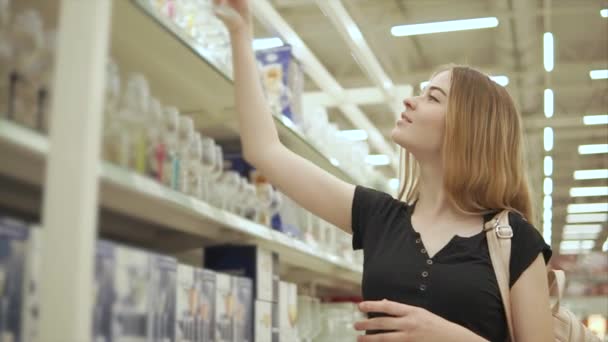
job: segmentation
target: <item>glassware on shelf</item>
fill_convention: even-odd
[[[164,185],[173,189],[177,189],[179,173],[178,135],[179,119],[179,111],[174,107],[166,107],[164,111],[164,122],[161,141],[165,148],[165,153],[164,165],[162,173],[162,182]]]
[[[148,111],[148,123],[146,126],[147,134],[146,138],[147,140],[147,161],[146,174],[160,182],[162,182],[163,167],[166,154],[166,149],[162,137],[162,133],[164,122],[164,115],[163,108],[159,100],[151,96]]]
[[[241,177],[237,172],[233,171],[225,171],[219,178],[217,185],[217,190],[215,193],[215,195],[219,201],[221,209],[237,213],[236,212],[238,206],[236,203],[237,196],[239,192],[239,188],[241,183]]]
[[[136,171],[141,174],[145,174],[147,153],[146,140],[146,118],[148,114],[150,101],[150,95],[148,82],[144,76],[136,73],[132,73],[127,78],[126,85],[119,112],[120,119],[124,124],[126,133],[122,140],[120,165]]]
[[[213,183],[216,178],[218,169],[221,169],[222,166],[217,164],[220,162],[217,157],[217,153],[214,140],[208,137],[203,137],[201,140],[202,154],[201,161],[202,183],[202,189],[201,193],[202,199],[211,203],[218,205],[219,201],[215,200],[213,194]]]
[[[202,174],[200,168],[201,166],[200,161],[202,157],[202,145],[200,133],[194,133],[191,138],[190,142],[188,146],[187,152],[182,160],[184,172],[182,182],[183,183],[182,190],[183,192],[196,198],[200,198],[200,190],[201,188],[200,183],[202,179]]]
[[[179,162],[178,163],[178,168],[176,172],[178,176],[176,188],[182,192],[188,194],[190,190],[187,186],[189,185],[184,181],[187,170],[187,161],[189,148],[194,135],[194,124],[192,118],[185,115],[181,115],[179,121],[177,146]]]
[[[125,127],[121,127],[121,121],[118,115],[118,111],[121,91],[121,81],[117,64],[109,57],[106,67],[106,81],[104,89],[104,105],[103,110],[104,114],[103,123],[103,146],[102,151],[103,159],[115,164],[119,164],[120,159],[121,131]]]
[[[30,128],[35,128],[37,120],[36,114],[38,91],[33,81],[36,71],[36,65],[38,62],[44,46],[44,35],[42,19],[37,11],[33,10],[26,10],[16,15],[12,25],[11,34],[11,38],[13,50],[12,57],[9,91],[9,104],[8,117]]]

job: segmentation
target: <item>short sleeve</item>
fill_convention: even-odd
[[[356,186],[353,199],[352,208],[352,245],[354,250],[363,249],[366,243],[366,239],[372,238],[372,234],[367,233],[372,222],[382,215],[395,199],[386,193],[362,186]]]
[[[513,236],[511,246],[510,275],[510,286],[511,288],[523,273],[536,259],[541,252],[547,265],[552,255],[551,247],[546,243],[538,230],[520,215],[515,213],[509,213],[509,221],[513,231]]]

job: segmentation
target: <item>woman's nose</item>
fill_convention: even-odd
[[[416,108],[416,103],[414,99],[415,98],[408,98],[403,101],[403,102],[406,108],[406,110],[415,110]]]

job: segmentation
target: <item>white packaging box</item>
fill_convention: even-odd
[[[269,302],[256,300],[255,302],[254,315],[254,330],[255,342],[272,342],[272,303]]]
[[[233,285],[233,277],[227,274],[220,273],[216,273],[216,292],[215,301],[216,305],[215,328],[215,342],[233,342],[234,322],[234,309],[235,293]]]
[[[150,285],[152,289],[149,317],[149,340],[155,342],[173,342],[175,338],[176,295],[177,262],[175,258],[157,254],[151,254],[151,280]]]
[[[279,331],[280,341],[295,341],[297,337],[296,320],[297,322],[297,284],[281,281],[279,288],[279,300],[278,304],[279,310]]]
[[[216,284],[217,276],[214,271],[206,269],[200,269],[196,268],[196,275],[200,282],[201,286],[199,294],[199,310],[198,310],[201,322],[201,330],[199,336],[201,342],[215,342],[215,325],[216,307],[215,303],[216,297]]]
[[[152,291],[150,284],[151,278],[151,265],[150,254],[143,251],[128,247],[117,246],[115,263],[116,267],[115,272],[115,281],[116,301],[114,304],[112,322],[112,331],[113,341],[148,342],[148,325],[151,323],[149,319],[150,304]]]
[[[198,289],[197,280],[195,274],[195,268],[188,265],[179,264],[177,268],[176,301],[176,317],[175,324],[176,342],[197,342],[197,318],[198,296]]]
[[[236,294],[234,308],[234,342],[252,342],[253,332],[253,287],[251,279],[244,277],[234,277],[233,282],[235,294]]]

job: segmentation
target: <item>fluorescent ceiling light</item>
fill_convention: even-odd
[[[366,131],[364,130],[359,129],[355,130],[346,130],[338,131],[337,135],[348,140],[353,141],[363,141],[368,139],[368,135]]]
[[[338,167],[339,167],[340,163],[339,162],[336,158],[331,157],[330,159],[330,163],[335,166]]]
[[[595,80],[600,79],[608,79],[608,69],[601,69],[597,70],[591,70],[589,74],[591,79]]]
[[[608,252],[608,238],[607,238],[602,246],[602,251],[604,252]]]
[[[543,37],[544,57],[544,67],[547,72],[551,72],[554,67],[554,38],[552,32],[546,32]]]
[[[504,87],[508,85],[509,83],[509,79],[507,76],[503,75],[499,75],[497,76],[490,76],[490,79],[494,81],[496,83]],[[429,83],[429,81],[424,81],[420,83],[420,90],[423,90]]]
[[[588,250],[593,248],[595,244],[595,240],[573,240],[571,241],[562,241],[560,244],[560,249],[563,250],[571,251],[576,250]]]
[[[595,223],[604,222],[608,221],[608,214],[604,213],[598,213],[600,214],[595,213],[597,214],[571,214],[567,215],[567,223]]]
[[[606,18],[608,18],[608,9],[603,9],[599,11],[601,12],[600,13],[601,17]]]
[[[554,112],[554,94],[552,90],[553,89],[545,89],[544,94],[544,113],[547,118],[551,118],[553,116]]]
[[[552,197],[548,195],[546,196],[544,196],[544,198],[543,205],[544,209],[552,209]]]
[[[543,188],[544,192],[544,195],[551,195],[553,191],[553,183],[551,178],[550,177],[546,177],[544,180]]]
[[[590,145],[580,145],[578,149],[579,150],[579,154],[593,154],[608,153],[608,144],[594,144]]]
[[[594,240],[597,238],[598,234],[583,234],[578,233],[574,234],[563,234],[562,237],[563,240]]]
[[[554,137],[554,133],[552,128],[550,127],[545,127],[544,130],[544,147],[545,151],[550,151],[553,149]]]
[[[608,114],[604,114],[602,115],[591,115],[585,116],[583,117],[583,121],[585,125],[595,125],[608,124]]]
[[[390,163],[390,158],[386,155],[380,154],[382,155],[367,155],[365,159],[365,162],[371,165],[378,166],[382,166],[391,164]]]
[[[484,18],[469,19],[461,20],[457,20],[438,22],[395,26],[391,28],[391,34],[394,36],[406,36],[427,34],[434,33],[458,31],[475,29],[490,28],[498,26],[499,22],[496,17],[488,17]]]
[[[553,172],[553,160],[551,156],[545,156],[544,159],[544,175],[547,176],[551,176]]]
[[[563,230],[564,234],[598,234],[602,229],[602,225],[600,224],[586,224],[582,225],[565,225]]]
[[[397,178],[393,178],[389,180],[389,188],[393,190],[398,190],[399,186],[399,179]]]
[[[545,209],[543,212],[543,222],[552,222],[552,209]]]
[[[608,196],[608,187],[606,186],[601,186],[599,187],[579,187],[571,188],[570,191],[570,196],[573,197],[577,197],[600,196]]]
[[[253,49],[256,50],[260,50],[273,48],[282,46],[284,45],[283,41],[279,38],[278,37],[275,37],[271,38],[264,38],[254,39],[252,45],[253,43]]]
[[[576,204],[572,204],[568,205],[567,210],[568,214],[581,213],[585,213],[604,212],[608,212],[608,202],[604,203],[594,203]]]
[[[509,79],[507,76],[501,75],[499,76],[490,76],[491,79],[498,84],[504,87],[508,85],[509,83]]]
[[[550,221],[544,221],[543,224],[543,238],[548,245],[551,245],[552,243],[552,222]]]
[[[575,180],[601,179],[603,179],[608,178],[608,169],[596,169],[594,170],[580,170],[574,171],[573,175]]]

